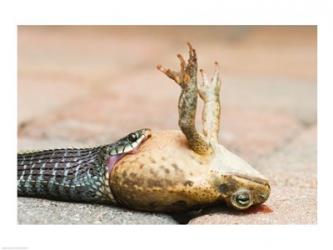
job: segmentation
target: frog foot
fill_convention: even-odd
[[[188,87],[194,88],[195,87],[196,89],[197,67],[197,61],[196,52],[192,47],[190,43],[186,43],[189,47],[189,56],[188,63],[186,63],[182,55],[181,54],[177,54],[177,56],[180,62],[180,70],[179,72],[171,70],[162,66],[163,65],[157,65],[157,69],[164,73],[166,75],[180,85],[181,88],[184,89]]]
[[[210,81],[209,81],[205,73],[201,68],[200,70],[202,81],[198,83],[198,91],[200,98],[204,101],[204,106],[202,115],[203,127],[203,134],[207,139],[209,143],[213,144],[217,144],[218,140],[220,124],[220,94],[221,82],[219,74],[220,70],[219,71],[219,66],[217,62],[215,62],[215,71],[214,75]]]
[[[195,152],[202,155],[210,155],[213,151],[212,147],[203,135],[198,132],[195,126],[195,120],[197,104],[198,89],[197,84],[197,61],[196,52],[193,48],[190,43],[187,43],[189,50],[189,58],[186,64],[184,58],[179,54],[177,56],[180,62],[180,70],[179,72],[171,70],[160,65],[157,66],[157,69],[176,82],[180,86],[182,90],[180,95],[178,104],[179,120],[178,124],[182,131],[186,137],[190,148]]]

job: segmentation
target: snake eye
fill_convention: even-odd
[[[240,209],[244,209],[249,207],[252,205],[252,201],[251,196],[249,191],[245,190],[241,190],[232,195],[232,204],[236,207]]]
[[[136,134],[134,133],[132,133],[128,135],[128,138],[130,142],[135,142],[137,139],[138,138]]]

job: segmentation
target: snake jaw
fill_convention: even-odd
[[[152,135],[151,130],[149,129],[143,129],[142,132],[142,137],[138,140],[137,145],[130,150],[125,152],[123,151],[122,153],[118,154],[110,155],[107,161],[107,166],[109,174],[110,174],[114,167],[117,163],[120,160],[125,156],[131,154],[135,154],[139,152],[141,147]]]

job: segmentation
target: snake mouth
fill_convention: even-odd
[[[141,147],[142,147],[145,142],[150,138],[151,138],[152,134],[150,129],[147,129],[144,134],[144,137],[138,146],[134,148],[130,151],[122,154],[125,154],[123,155],[130,154],[135,154],[139,152]]]
[[[112,170],[113,170],[115,165],[125,156],[127,155],[134,154],[138,153],[143,144],[152,136],[151,131],[147,129],[145,132],[144,137],[138,146],[127,152],[125,152],[113,155],[110,156],[107,162],[107,166],[109,174],[111,174]]]
[[[109,157],[107,164],[107,166],[109,174],[111,174],[112,171],[117,162],[124,157],[127,153],[123,153],[121,154],[113,155]]]

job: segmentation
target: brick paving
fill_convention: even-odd
[[[199,66],[211,73],[215,59],[222,65],[222,128],[221,141],[225,146],[238,154],[270,178],[272,185],[272,194],[266,205],[273,211],[269,213],[235,213],[222,208],[209,209],[189,222],[193,224],[220,223],[227,224],[303,224],[316,223],[316,85],[316,29],[309,27],[165,27],[35,27],[21,26],[18,31],[18,149],[89,145],[112,141],[131,131],[143,127],[158,129],[177,129],[177,104],[179,88],[154,68],[159,63],[172,67],[177,67],[176,53],[186,53],[185,41],[191,41],[198,51]],[[57,203],[46,200],[18,198],[18,223],[60,223],[84,224],[89,223],[176,223],[170,216],[130,212],[119,208],[69,203]]]

